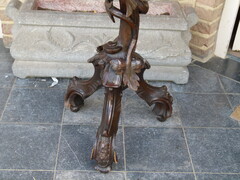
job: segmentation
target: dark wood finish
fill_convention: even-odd
[[[95,71],[94,75],[90,80],[84,81],[76,77],[74,77],[69,86],[65,98],[65,102],[66,106],[70,107],[71,111],[76,112],[84,105],[84,100],[91,95],[103,85],[105,88],[105,97],[101,124],[100,125],[97,132],[96,139],[97,139],[92,151],[91,158],[97,161],[96,169],[102,172],[106,173],[110,171],[113,162],[118,163],[117,154],[115,150],[115,139],[118,128],[119,117],[121,110],[121,105],[122,91],[128,87],[136,92],[139,97],[146,101],[149,106],[154,105],[153,111],[157,114],[157,120],[164,121],[172,115],[172,97],[168,92],[166,86],[158,87],[154,87],[146,83],[143,77],[144,71],[150,68],[149,63],[143,59],[140,55],[135,52],[139,30],[139,13],[147,13],[148,9],[148,4],[146,0],[119,0],[120,4],[120,10],[113,6],[113,0],[106,0],[105,3],[106,10],[113,22],[114,22],[114,17],[120,18],[120,28],[118,37],[116,39],[96,48],[98,53],[95,56],[88,60],[88,62],[93,64]]]

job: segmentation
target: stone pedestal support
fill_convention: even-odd
[[[12,31],[14,39],[10,50],[15,61],[13,65],[13,74],[21,78],[30,77],[71,77],[76,76],[84,78],[92,77],[93,69],[92,65],[85,62],[94,55],[95,48],[103,43],[113,39],[118,32],[118,21],[114,24],[108,23],[108,16],[104,13],[99,13],[95,14],[87,12],[66,12],[43,10],[37,10],[36,0],[27,0],[22,4],[16,0],[11,0],[7,8],[7,13],[14,21],[14,26]],[[169,15],[141,15],[140,38],[138,42],[137,50],[144,58],[148,60],[152,67],[145,75],[145,78],[149,80],[157,80],[172,81],[179,84],[187,83],[189,75],[187,66],[191,61],[191,52],[188,45],[191,38],[190,27],[197,23],[197,17],[194,11],[188,10],[184,11],[177,2],[165,1],[167,2],[159,2],[159,7],[163,6],[167,4],[170,9]]]

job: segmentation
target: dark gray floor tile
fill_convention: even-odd
[[[176,101],[177,99],[178,106],[180,110],[180,116],[184,127],[239,127],[238,123],[229,117],[232,111],[231,107],[225,95],[224,94],[220,95],[210,94],[175,94]]]
[[[0,72],[1,74],[8,73],[12,73],[12,62],[10,61],[0,61]],[[0,56],[1,58],[1,54]]]
[[[21,87],[26,88],[24,87],[37,88],[56,88],[67,89],[69,83],[69,79],[65,78],[57,78],[59,82],[58,83],[58,84],[53,87],[50,87],[53,82],[54,81],[50,78],[46,78],[42,77],[44,78],[29,78],[23,79],[17,78],[16,81],[15,86],[17,87]]]
[[[76,171],[72,172],[67,171],[61,172],[61,171],[57,173],[56,180],[124,180],[124,174],[119,172],[111,172],[107,174],[105,174],[97,172],[80,172]]]
[[[126,159],[127,163],[126,166],[128,171],[144,171],[179,172],[192,172],[191,164],[189,158],[187,149],[183,135],[182,129],[178,128],[177,129],[171,128],[134,128],[126,127],[125,130]]]
[[[240,153],[239,148],[240,150],[240,130],[232,129],[224,129],[202,128],[198,129],[197,127],[192,129],[186,129],[186,133],[190,151],[195,169],[196,172],[202,172],[225,173],[240,173]]]
[[[14,82],[15,77],[14,76],[12,73],[1,73],[0,71],[0,89],[1,87],[4,88],[11,88]]]
[[[0,171],[0,179],[3,180],[52,180],[53,178],[53,172],[47,171]]]
[[[180,92],[199,93],[223,93],[217,74],[204,69],[196,66],[192,66],[188,67],[190,74],[189,80],[187,84],[183,85],[172,84],[172,92]]]
[[[124,125],[129,126],[150,127],[179,127],[181,126],[181,122],[180,118],[179,109],[174,100],[173,107],[173,112],[172,117],[171,117],[164,122],[161,122],[156,119],[156,115],[152,111],[153,106],[149,107],[147,103],[139,97],[132,92],[127,91],[124,94],[122,109],[122,117],[124,124]]]
[[[240,105],[240,95],[227,95],[230,101],[230,102],[232,105],[234,109],[238,106]]]
[[[226,59],[222,59],[218,57],[214,57],[206,63],[196,62],[194,63],[200,66],[223,75],[232,79],[235,79],[236,81],[240,81],[240,75],[239,77],[240,71],[240,63],[234,60],[228,58]]]
[[[45,126],[33,125],[7,125],[1,124],[0,127],[0,169],[23,169],[40,170],[38,169],[45,170],[53,170],[55,165],[56,156],[59,136],[60,130],[60,126],[53,126],[49,125]]]
[[[0,118],[2,114],[7,101],[8,97],[10,93],[10,91],[11,89],[4,88],[0,88]],[[0,120],[1,122],[1,118]]]
[[[234,81],[230,79],[220,76],[219,77],[223,85],[226,92],[227,93],[240,93],[240,82]]]
[[[60,123],[61,121],[64,103],[64,95],[65,91],[61,89],[25,89],[17,88],[12,91],[5,111],[3,115],[2,121],[7,122],[18,122],[39,123]]]
[[[3,42],[1,38],[0,40],[0,53],[9,53],[11,51],[7,48],[5,48]]]
[[[13,63],[14,59],[12,57],[10,53],[0,53],[0,62],[9,62]]]
[[[59,154],[57,170],[94,170],[96,163],[94,160],[90,160],[90,156],[91,154],[92,148],[95,142],[97,127],[95,126],[89,126],[69,125],[64,125],[63,127],[60,147]],[[113,165],[113,170],[117,171],[119,170],[123,170],[124,168],[124,162],[123,157],[124,159],[123,150],[122,131],[120,128],[117,137],[116,145],[119,161],[119,163]]]
[[[197,174],[197,179],[200,180],[239,180],[240,178],[240,174]]]
[[[84,124],[95,125],[99,125],[101,120],[103,108],[104,100],[104,89],[100,89],[91,96],[85,100],[84,105],[78,112],[72,112],[68,109],[66,110],[64,114],[63,121],[65,123],[71,123]]]
[[[192,174],[176,173],[139,173],[136,172],[132,173],[127,173],[127,180],[194,180],[194,175]]]

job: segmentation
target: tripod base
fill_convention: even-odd
[[[76,77],[70,82],[65,98],[65,103],[73,112],[77,112],[84,104],[84,100],[91,95],[101,87],[105,86],[105,97],[103,110],[101,123],[98,129],[96,137],[96,141],[92,150],[91,159],[95,159],[97,161],[97,165],[95,168],[101,172],[106,173],[110,171],[113,162],[117,163],[118,161],[117,154],[115,150],[115,137],[118,129],[118,125],[121,109],[122,91],[128,87],[124,81],[124,75],[123,70],[126,66],[123,60],[118,57],[111,57],[104,53],[99,53],[89,60],[95,67],[95,72],[93,76],[90,80],[84,81]],[[166,86],[158,87],[154,87],[148,84],[144,79],[144,70],[151,68],[147,61],[144,61],[142,57],[135,52],[132,60],[133,80],[128,81],[130,82],[131,89],[136,89],[137,95],[145,101],[149,106],[154,105],[153,110],[158,120],[162,122],[172,115],[172,97],[168,92]]]

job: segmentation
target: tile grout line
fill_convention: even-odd
[[[229,104],[230,105],[232,110],[233,110],[233,106],[231,102],[230,101],[230,100],[227,95],[225,88],[222,83],[222,82],[219,77],[218,75],[218,79],[221,87],[222,88],[227,99]]]
[[[193,174],[193,172],[186,172],[170,171],[127,171],[125,172],[136,173],[166,173],[183,174]],[[27,172],[31,171],[34,172],[53,172],[53,170],[39,169],[0,169],[0,171],[8,171],[12,172],[13,171],[22,172],[26,171]],[[240,175],[240,171],[239,173],[229,172],[218,172],[194,172],[197,174],[209,174],[226,175]],[[60,171],[67,172],[89,172],[98,173],[97,171],[93,170],[55,170],[58,172],[62,172]],[[126,171],[115,171],[113,170],[110,172],[115,173],[123,173]]]
[[[12,93],[14,86],[14,84],[16,80],[16,77],[14,80],[11,88],[6,102],[3,109],[2,113],[0,117],[0,123],[2,120],[3,114],[4,114],[8,103],[10,99],[10,97]]]
[[[64,106],[62,114],[62,118],[60,130],[58,142],[57,153],[56,155],[55,164],[53,176],[53,180],[57,179],[56,178],[57,167],[59,152],[60,146],[62,134],[63,123],[65,112],[65,108]]]
[[[220,85],[222,88],[225,94],[225,96],[227,99],[230,106],[232,110],[233,113],[234,109],[233,105],[230,100],[226,92],[226,90],[222,83],[221,79],[220,78],[218,74],[218,79],[220,83]],[[240,122],[237,121],[239,125],[240,125]],[[229,114],[229,116],[230,116],[230,115]]]
[[[126,169],[126,155],[125,140],[125,128],[124,124],[125,126],[124,122],[125,122],[124,118],[121,117],[122,121],[122,126],[123,140],[123,147],[124,161],[124,176],[125,180],[127,180]],[[123,117],[123,114],[122,115]]]
[[[223,76],[225,75],[219,73],[207,68],[203,67],[199,65],[195,64],[196,66],[200,68],[211,72],[226,78],[230,80],[236,81],[235,82],[240,84],[240,82],[227,76]]]
[[[189,157],[193,172],[195,180],[197,180],[197,178],[195,170],[193,163],[192,158],[188,144],[188,143],[185,131],[184,127],[182,125],[183,136],[184,134],[185,144],[186,144]]]

